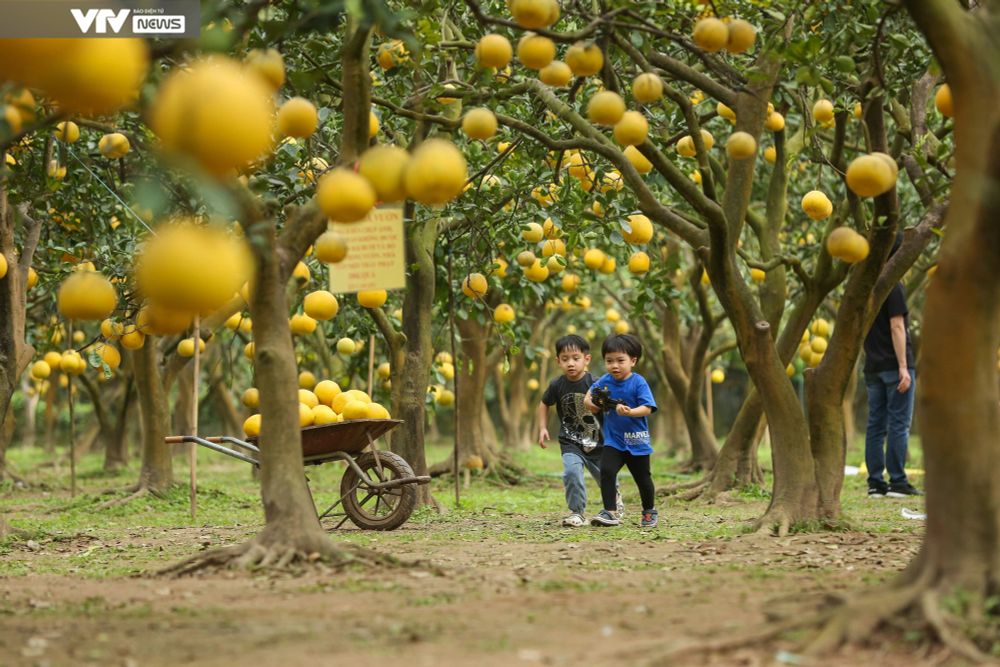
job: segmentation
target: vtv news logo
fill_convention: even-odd
[[[70,10],[73,17],[81,31],[86,34],[92,31],[98,34],[106,34],[110,31],[116,34],[121,32],[132,10],[128,9],[115,10],[90,8],[85,11],[75,8]],[[185,19],[183,15],[176,16],[154,15],[133,15],[132,20],[132,34],[139,34],[182,33],[185,31]]]

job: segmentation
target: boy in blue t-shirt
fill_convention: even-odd
[[[655,527],[658,522],[658,512],[654,506],[655,494],[650,469],[651,442],[647,417],[658,409],[650,388],[643,376],[631,371],[642,355],[642,346],[637,338],[629,334],[615,334],[606,339],[602,346],[602,353],[608,373],[595,382],[585,396],[584,405],[593,413],[604,412],[603,436],[604,440],[601,463],[601,487],[604,509],[590,521],[592,525],[614,526],[621,523],[615,512],[615,482],[622,467],[627,466],[638,487],[643,507],[641,523],[642,527]]]

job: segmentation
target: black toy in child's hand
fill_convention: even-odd
[[[623,401],[611,397],[609,388],[605,387],[600,387],[592,392],[592,402],[605,413],[614,410],[617,405],[624,405]]]

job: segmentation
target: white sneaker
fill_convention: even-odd
[[[563,519],[562,524],[565,527],[581,527],[586,525],[586,520],[581,514],[573,513]]]

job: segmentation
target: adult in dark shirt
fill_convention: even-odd
[[[904,469],[907,456],[909,431],[911,426],[916,380],[916,372],[909,334],[908,311],[905,292],[901,284],[896,284],[881,307],[864,341],[865,360],[864,371],[868,395],[869,414],[866,431],[865,456],[868,473],[868,495],[873,498],[921,495],[909,482]],[[883,473],[888,468],[889,484],[883,479]],[[892,252],[898,249],[900,242],[898,238]]]

